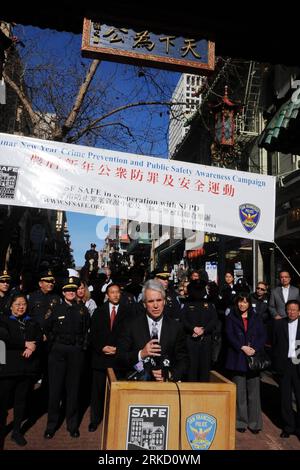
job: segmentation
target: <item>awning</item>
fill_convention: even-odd
[[[184,246],[183,245],[185,241],[184,239],[180,240],[177,240],[176,242],[169,246],[161,250],[157,249],[157,254],[158,252],[159,256],[164,256],[170,253],[174,250],[176,250],[180,245],[184,250]]]
[[[284,153],[300,154],[300,138],[299,134],[300,128],[300,102],[290,99],[283,104],[273,117],[259,137],[258,142],[258,146],[264,148],[269,151],[278,151]]]
[[[131,243],[130,243],[127,248],[127,252],[128,254],[132,254],[135,251],[140,249],[140,247],[151,247],[151,241],[148,239],[139,239],[132,240]],[[141,248],[144,249],[146,248]]]

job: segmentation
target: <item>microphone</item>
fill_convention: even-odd
[[[162,362],[162,373],[164,381],[167,382],[170,380],[170,360],[166,357]]]
[[[129,381],[134,380],[138,380],[138,377],[140,373],[140,372],[136,370],[134,371],[127,376],[127,380]]]

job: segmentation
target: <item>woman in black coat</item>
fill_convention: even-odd
[[[0,316],[0,339],[5,346],[6,354],[5,363],[0,366],[0,446],[3,445],[7,412],[11,395],[14,399],[14,419],[13,430],[11,438],[20,446],[24,446],[27,442],[21,432],[21,426],[27,401],[28,394],[39,368],[39,359],[37,349],[42,338],[42,334],[39,326],[27,315],[27,301],[25,296],[21,294],[16,294],[11,298],[10,305],[10,314],[6,316]]]
[[[228,348],[226,362],[226,368],[232,371],[232,379],[237,387],[237,430],[245,433],[247,426],[252,433],[256,434],[262,429],[262,420],[260,394],[260,377],[259,372],[250,371],[248,365],[247,356],[251,356],[264,348],[266,337],[265,329],[261,317],[251,308],[251,299],[249,293],[241,293],[236,296],[235,304],[226,319],[226,333],[228,344]]]

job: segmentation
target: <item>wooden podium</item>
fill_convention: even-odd
[[[207,449],[216,450],[235,449],[236,403],[236,386],[217,372],[211,370],[210,381],[206,383],[184,382],[180,383],[166,382],[118,381],[112,369],[108,369],[108,376],[106,388],[105,407],[101,439],[101,448],[107,450],[124,450],[128,449],[157,450],[202,450]]]

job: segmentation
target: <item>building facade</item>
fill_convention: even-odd
[[[195,112],[201,101],[201,96],[199,92],[202,82],[202,77],[197,75],[187,74],[182,74],[174,91],[171,101],[178,103],[172,107],[171,111],[169,127],[169,155],[171,159],[187,133],[190,127],[185,125],[188,117],[189,117]]]

